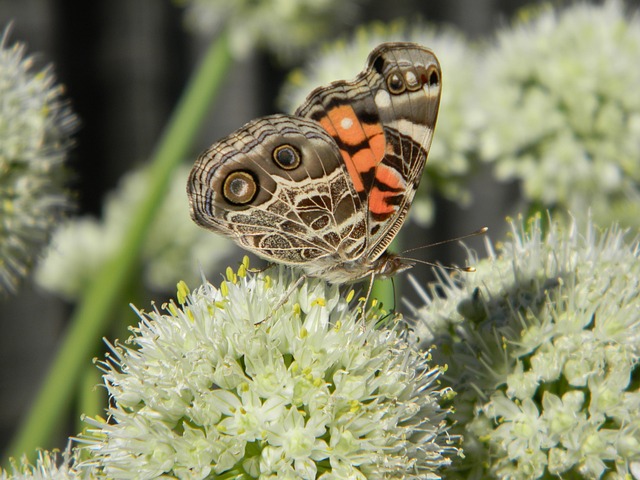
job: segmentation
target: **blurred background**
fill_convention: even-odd
[[[142,164],[150,157],[172,110],[192,71],[211,40],[211,36],[195,33],[185,28],[184,9],[179,3],[166,0],[118,0],[85,2],[70,2],[46,0],[0,0],[0,26],[10,25],[9,42],[24,42],[40,67],[52,64],[57,78],[66,87],[66,95],[81,121],[70,156],[71,188],[77,201],[75,215],[101,215],[107,193],[114,190],[125,173]],[[74,304],[44,291],[27,279],[16,294],[0,302],[0,452],[6,447],[36,392],[63,333]],[[294,58],[283,59],[267,51],[254,49],[233,64],[220,95],[200,131],[192,160],[207,146],[255,117],[280,111],[277,98],[288,73],[309,61],[314,56],[311,48]],[[399,18],[413,19],[420,17],[426,21],[457,28],[473,41],[510,22],[518,8],[537,2],[514,0],[382,0],[366,1],[354,1],[351,15],[331,32],[331,38],[349,34],[359,25],[376,20],[389,21]],[[411,224],[406,247],[418,246],[468,233],[482,226],[489,226],[492,238],[501,238],[504,228],[504,215],[510,212],[516,188],[511,184],[499,184],[487,173],[479,172],[471,184],[472,201],[465,209],[443,198],[435,198],[434,221],[427,227]],[[443,263],[463,264],[467,254],[457,243],[424,252],[424,258]],[[139,306],[148,307],[150,299],[161,303],[174,295],[173,291],[150,293]],[[221,272],[244,254],[236,249],[211,272]],[[67,431],[59,431],[59,446],[63,446],[77,419],[69,418]],[[427,268],[414,273],[422,284],[430,279]],[[134,313],[122,308],[129,324],[137,321]],[[467,242],[482,253],[481,239]]]

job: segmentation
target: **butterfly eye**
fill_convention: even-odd
[[[404,82],[401,76],[397,73],[391,73],[387,78],[387,85],[389,92],[395,95],[400,94],[404,92],[406,87]]]
[[[236,171],[229,174],[226,178],[223,185],[223,192],[224,198],[233,204],[242,205],[249,203],[253,200],[257,192],[258,185],[254,177],[249,172],[243,171]]]
[[[274,149],[273,154],[273,158],[276,164],[280,167],[286,170],[291,170],[299,166],[301,162],[300,155],[297,149],[290,145],[286,144],[281,145]]]

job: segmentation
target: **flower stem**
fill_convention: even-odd
[[[78,397],[76,401],[80,415],[77,415],[73,424],[76,432],[82,432],[88,425],[82,421],[83,416],[94,418],[97,416],[104,416],[104,412],[108,402],[106,389],[98,387],[102,383],[101,372],[93,364],[86,363],[83,367],[78,384]]]
[[[395,298],[394,285],[391,279],[376,279],[373,286],[370,300],[375,299],[380,303],[381,303],[386,311],[391,312],[398,308],[397,307]]]
[[[119,307],[126,290],[127,278],[133,273],[149,228],[165,194],[172,172],[186,156],[202,121],[218,92],[232,59],[226,34],[222,34],[213,42],[198,69],[193,75],[170,119],[152,159],[150,186],[146,197],[138,209],[131,212],[132,222],[118,251],[95,277],[77,306],[60,349],[25,421],[8,449],[9,455],[19,459],[24,452],[32,461],[37,447],[47,447],[52,433],[66,412],[83,368],[87,363],[97,343],[106,330],[112,309]]]
[[[395,283],[390,279],[376,279],[372,288],[371,299],[377,299],[379,303],[382,303],[386,311],[391,312],[397,310],[398,306],[396,303],[396,287],[400,285],[400,277],[398,274],[395,278]],[[391,250],[395,252],[402,252],[403,238],[402,240],[403,233],[399,232],[391,245]]]

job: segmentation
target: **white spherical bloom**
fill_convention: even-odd
[[[625,232],[617,228],[598,233],[592,223],[582,230],[574,226],[563,227],[553,222],[544,223],[538,218],[526,225],[512,224],[511,239],[498,247],[498,254],[488,242],[489,259],[476,263],[477,273],[453,278],[444,277],[428,292],[420,289],[427,305],[415,311],[415,334],[421,345],[435,345],[434,359],[449,367],[443,381],[459,393],[454,400],[457,420],[465,437],[463,446],[466,458],[459,461],[451,478],[484,478],[488,475],[507,479],[531,479],[558,476],[569,478],[605,478],[626,479],[640,459],[640,391],[638,384],[640,359],[640,237],[625,239]]]
[[[439,478],[438,470],[457,452],[454,439],[447,434],[447,410],[438,404],[449,391],[438,386],[441,369],[429,365],[429,357],[406,343],[397,330],[376,327],[376,317],[369,313],[365,324],[361,313],[338,294],[338,289],[319,280],[304,279],[299,284],[283,267],[271,271],[275,276],[249,273],[245,262],[236,273],[229,269],[219,289],[208,283],[189,294],[184,282],[179,285],[178,300],[151,312],[139,312],[141,322],[128,346],[117,345],[103,367],[113,407],[109,409],[110,422],[91,419],[90,464],[99,464],[108,478],[153,478],[159,476],[183,478],[322,478]]]
[[[25,47],[19,43],[9,46],[6,31],[0,37],[0,294],[16,291],[19,280],[27,274],[35,260],[49,240],[53,230],[70,207],[68,195],[64,184],[66,180],[63,164],[71,144],[71,135],[76,129],[77,119],[64,99],[62,86],[56,83],[50,68],[34,72],[34,59],[25,55]]]

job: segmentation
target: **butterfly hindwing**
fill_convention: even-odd
[[[336,254],[337,249],[362,250],[365,224],[364,211],[343,166],[342,159],[332,138],[316,123],[298,117],[286,115],[273,115],[250,122],[235,133],[215,144],[200,156],[191,172],[188,187],[193,220],[199,225],[229,236],[242,246],[265,258],[293,265],[301,265],[312,260]]]

